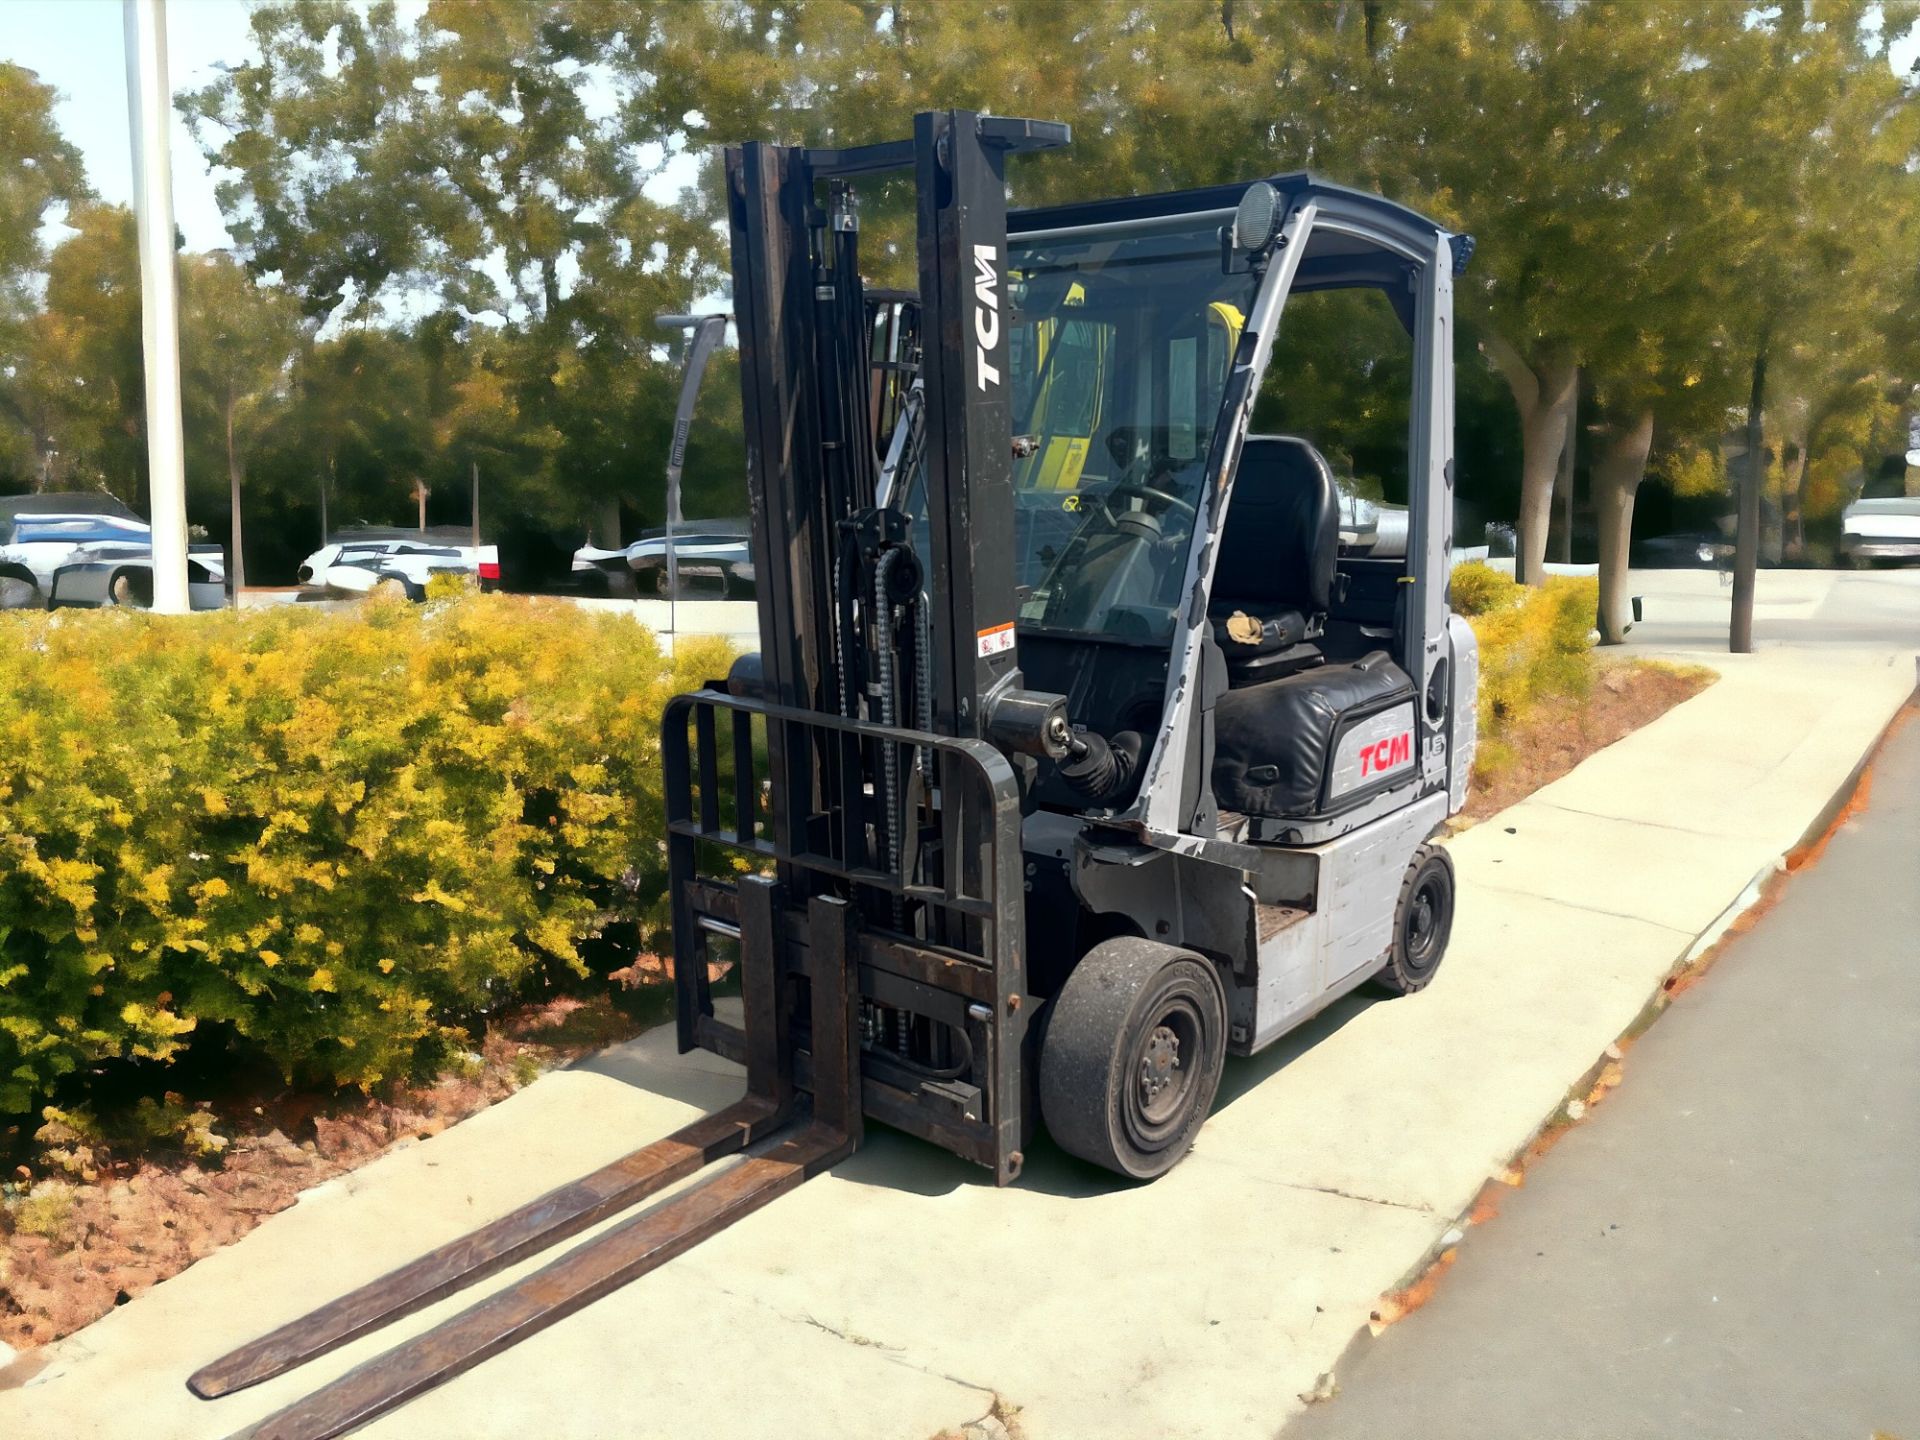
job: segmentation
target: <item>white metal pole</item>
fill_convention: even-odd
[[[166,56],[164,0],[125,0],[125,41],[141,279],[146,428],[149,460],[154,611],[182,615],[189,610],[184,460],[179,343],[179,315],[170,158],[171,91]]]

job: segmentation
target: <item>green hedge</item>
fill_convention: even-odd
[[[461,1023],[512,996],[538,968],[581,967],[581,944],[617,918],[656,933],[665,917],[658,727],[665,698],[725,669],[719,643],[684,647],[672,664],[632,620],[555,603],[475,596],[423,606],[377,602],[340,614],[294,608],[172,619],[106,611],[0,615],[0,1112],[29,1112],[75,1072],[113,1058],[166,1062],[217,1021],[302,1083],[371,1085],[429,1062],[465,1037]]]

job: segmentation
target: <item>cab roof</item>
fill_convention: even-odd
[[[1008,228],[1011,233],[1148,219],[1201,211],[1230,210],[1238,204],[1251,181],[1234,184],[1009,211]],[[1419,212],[1374,193],[1332,182],[1304,170],[1264,177],[1292,205],[1308,195],[1328,198],[1372,213],[1393,228],[1438,239],[1454,233]]]

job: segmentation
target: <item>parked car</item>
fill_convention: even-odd
[[[1381,558],[1403,557],[1406,553],[1409,519],[1407,506],[1360,496],[1346,477],[1336,477],[1338,500],[1339,549],[1342,555]]]
[[[1920,494],[1910,493],[1905,474],[1885,473],[1866,482],[1859,495],[1842,513],[1841,557],[1844,563],[1851,565],[1880,560],[1920,560]],[[1909,456],[1908,475],[1915,472],[1920,450]]]
[[[485,588],[496,587],[501,576],[496,545],[473,546],[470,532],[445,529],[421,532],[367,529],[339,532],[333,540],[306,558],[297,571],[297,580],[318,598],[345,598],[389,589],[417,602],[425,598],[427,584],[437,574],[471,575]]]
[[[1727,538],[1716,530],[1690,530],[1644,538],[1633,545],[1633,564],[1645,568],[1659,569],[1716,567],[1729,561],[1733,549]]]
[[[151,528],[120,501],[102,494],[47,494],[0,499],[0,608],[117,607],[148,608],[153,596]],[[193,609],[218,609],[226,603],[225,555],[218,545],[190,545],[188,559],[189,600]]]
[[[750,525],[744,520],[699,520],[677,527],[672,538],[682,597],[690,592],[744,599],[754,596],[754,571],[749,548]],[[597,570],[607,575],[612,593],[624,595],[657,595],[664,598],[670,594],[666,530],[656,528],[622,549],[604,549],[587,545],[574,552],[574,572]]]

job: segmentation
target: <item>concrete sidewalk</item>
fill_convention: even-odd
[[[1296,1420],[1288,1440],[1530,1440],[1546,1432],[1570,1440],[1744,1440],[1751,1436],[1920,1435],[1920,1124],[1920,1097],[1911,1082],[1920,1044],[1920,724],[1911,712],[1874,760],[1869,804],[1837,831],[1816,865],[1795,875],[1751,931],[1731,940],[1709,973],[1632,1050],[1623,1088],[1536,1165],[1492,1225],[1473,1231],[1431,1303],[1342,1361],[1340,1396]]]
[[[728,1435],[924,1437],[984,1414],[997,1391],[1032,1439],[1271,1435],[1336,1359],[1380,1298],[1420,1267],[1491,1173],[1504,1165],[1643,1008],[1669,971],[1826,811],[1915,682],[1913,654],[1889,648],[1826,653],[1779,649],[1726,661],[1722,682],[1453,844],[1463,892],[1449,960],[1432,988],[1409,1001],[1345,1001],[1264,1056],[1231,1065],[1218,1107],[1189,1161],[1154,1186],[1127,1188],[1041,1144],[1018,1187],[996,1192],[972,1166],[883,1130],[852,1160],[664,1268],[365,1430],[369,1436],[558,1437]],[[584,1068],[548,1077],[483,1115],[322,1188],[248,1237],[54,1348],[49,1364],[0,1398],[0,1434],[23,1437],[189,1437],[227,1434],[474,1299],[472,1291],[269,1385],[209,1405],[186,1394],[185,1375],[225,1349],[739,1093],[738,1074],[710,1057],[677,1058],[659,1031]]]

